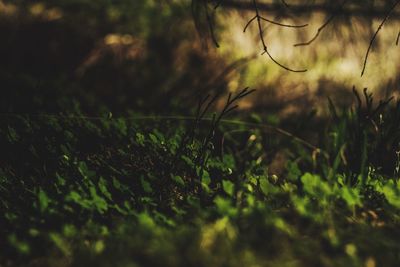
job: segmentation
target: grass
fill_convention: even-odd
[[[170,1],[161,5],[153,1],[123,1],[113,3],[109,1],[43,1],[33,4],[26,1],[5,5],[0,15],[2,28],[9,37],[0,47],[4,59],[0,69],[0,80],[3,89],[0,102],[0,266],[368,266],[400,266],[399,228],[400,190],[398,179],[400,175],[400,102],[385,99],[377,104],[367,91],[354,91],[353,106],[345,106],[351,101],[340,83],[321,81],[321,96],[336,92],[343,102],[326,101],[327,117],[317,117],[315,113],[277,116],[278,111],[298,101],[308,110],[311,105],[294,96],[305,77],[285,75],[272,83],[282,89],[291,88],[289,101],[280,100],[281,93],[245,98],[252,91],[246,90],[227,97],[203,97],[196,108],[194,95],[199,93],[233,91],[241,84],[264,83],[252,74],[257,72],[268,81],[278,72],[265,72],[265,58],[260,58],[264,67],[251,63],[247,69],[239,70],[248,61],[240,60],[230,65],[217,52],[204,53],[196,39],[188,1]],[[230,52],[222,45],[221,53],[237,59],[242,57]],[[370,76],[374,83],[382,84],[382,72],[377,72],[381,77]],[[235,109],[237,104],[251,106],[253,111]],[[316,72],[329,76],[329,68],[316,68]],[[326,55],[312,50],[309,59]],[[241,25],[234,39],[244,38]],[[284,44],[293,43],[285,33]]]
[[[354,90],[356,106],[341,111],[330,102],[331,117],[316,128],[312,144],[281,130],[276,126],[265,126],[266,119],[261,115],[243,116],[248,123],[229,123],[225,118],[234,108],[237,101],[251,91],[244,91],[238,95],[230,96],[222,113],[212,113],[213,98],[204,98],[191,120],[151,118],[144,119],[103,117],[85,117],[77,110],[73,116],[21,115],[2,115],[0,131],[0,215],[0,266],[15,266],[233,266],[397,266],[400,262],[399,228],[400,208],[399,160],[398,156],[400,105],[386,100],[374,105],[372,96],[366,91],[361,95]],[[270,167],[280,152],[287,155],[279,173],[272,173]]]

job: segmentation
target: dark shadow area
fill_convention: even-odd
[[[116,114],[127,114],[128,110],[163,113],[175,110],[187,110],[196,104],[199,95],[206,95],[211,89],[215,93],[225,91],[227,82],[226,77],[236,64],[228,67],[220,56],[208,53],[197,39],[190,14],[186,12],[187,5],[182,3],[154,5],[121,1],[116,4],[97,3],[87,4],[61,2],[57,4],[42,2],[14,6],[14,14],[1,14],[0,24],[2,35],[6,37],[0,45],[2,91],[1,112],[30,113],[46,112],[48,113],[69,112],[72,105],[79,105],[85,114],[98,114],[103,109],[108,109]]]

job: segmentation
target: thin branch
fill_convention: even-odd
[[[258,18],[257,17],[256,15],[248,21],[245,26],[243,30],[244,34],[245,33],[247,29],[254,20]]]
[[[282,23],[265,18],[260,16],[260,19],[270,23],[276,25],[284,27],[295,28],[300,28],[308,26],[308,24],[297,25],[287,24]],[[257,15],[256,15],[250,19],[246,24],[244,28],[243,32],[246,32],[247,29],[254,20],[257,19]]]
[[[322,3],[306,4],[290,4],[290,12],[287,12],[287,9],[280,3],[276,2],[272,3],[262,2],[257,4],[260,11],[268,11],[269,13],[278,14],[282,16],[290,17],[290,14],[295,14],[300,15],[305,14],[320,13],[331,14],[335,9],[331,6]],[[340,14],[344,16],[358,17],[379,18],[383,16],[387,13],[387,10],[378,5],[370,8],[365,6],[365,4],[361,3],[360,4],[350,5],[340,11]],[[243,11],[247,10],[250,11],[254,10],[252,1],[226,0],[220,0],[220,6],[222,6],[226,9],[242,10]],[[394,15],[392,19],[400,20],[400,12],[394,12],[393,15]]]
[[[397,6],[400,2],[400,0],[397,0],[391,7],[375,32],[371,40],[370,41],[365,57],[361,74],[362,77],[366,69],[367,62],[369,55],[370,51],[375,40],[379,32]]]
[[[396,46],[400,45],[399,44],[400,38],[400,32],[399,30],[396,40]]]
[[[305,46],[309,45],[315,41],[326,26],[330,24],[337,15],[339,10],[343,8],[347,1],[348,0],[344,0],[342,3],[335,12],[332,13],[329,17],[318,29],[316,33],[313,38],[312,37],[309,41],[301,43],[298,43],[294,45],[295,47],[300,46]]]
[[[293,69],[283,65],[279,62],[273,57],[272,56],[269,52],[267,47],[265,47],[264,52],[262,54],[266,53],[271,60],[276,64],[282,68],[289,71],[298,73],[307,72],[307,69],[298,69],[300,70]]]
[[[334,19],[335,15],[331,15],[322,26],[319,27],[316,33],[313,38],[306,42],[294,44],[295,47],[301,46],[305,46],[309,45],[316,40],[324,28]]]
[[[214,30],[213,21],[213,20],[209,12],[208,7],[207,0],[203,0],[203,5],[205,10],[207,22],[208,25],[211,38],[217,48],[219,48],[219,44],[216,38]],[[216,9],[215,7],[214,10]]]
[[[306,69],[296,70],[288,67],[284,65],[279,62],[272,56],[268,50],[268,48],[266,42],[264,38],[264,35],[262,27],[262,20],[264,20],[262,16],[260,16],[259,11],[256,0],[253,0],[253,7],[256,14],[246,25],[245,30],[247,29],[248,25],[256,19],[258,28],[259,36],[261,42],[263,47],[263,50],[262,55],[267,54],[270,59],[276,64],[282,68],[288,71],[295,72],[305,72],[308,70]]]
[[[279,26],[293,28],[300,28],[308,26],[308,24],[297,25],[285,24],[271,20],[268,19],[260,16],[260,19]]]

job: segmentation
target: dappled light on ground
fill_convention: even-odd
[[[393,16],[379,32],[370,52],[364,76],[360,77],[369,42],[389,6],[397,17],[400,0],[380,2],[378,13],[370,12],[376,1],[347,0],[352,4],[344,13],[357,12],[351,18],[340,15],[322,31],[314,43],[294,48],[293,44],[309,41],[326,18],[320,10],[332,11],[331,0],[301,1],[224,0],[218,1],[188,0],[66,0],[12,1],[0,0],[0,186],[0,266],[199,267],[271,267],[346,266],[353,267],[400,266],[400,143],[399,48],[395,43],[400,36],[398,18]],[[257,9],[257,3],[268,4],[267,12]]]
[[[375,19],[370,26],[369,22],[357,17],[345,19],[338,18],[322,30],[318,38],[311,45],[294,47],[294,44],[307,41],[311,39],[326,19],[326,15],[316,14],[310,17],[296,17],[296,19],[275,18],[271,15],[271,19],[291,25],[309,23],[309,26],[301,29],[280,27],[276,25],[266,25],[264,30],[272,54],[284,64],[293,68],[308,68],[306,73],[293,73],[285,70],[276,65],[265,55],[261,55],[262,48],[256,25],[250,25],[245,34],[242,30],[253,14],[249,12],[242,12],[232,11],[222,16],[219,22],[223,25],[224,30],[220,38],[221,48],[217,50],[229,61],[244,58],[249,58],[248,64],[237,71],[234,83],[231,79],[231,90],[235,90],[243,84],[260,89],[261,93],[276,95],[277,99],[289,100],[298,97],[312,99],[313,104],[319,105],[321,97],[329,96],[333,98],[343,92],[350,92],[353,85],[360,89],[366,87],[380,96],[384,97],[397,92],[400,88],[399,72],[400,68],[400,61],[399,46],[396,46],[396,38],[400,24],[396,18],[382,28],[373,46],[372,51],[368,59],[365,74],[361,78],[361,73],[366,52],[374,31],[382,20]],[[339,95],[338,101],[349,103]],[[254,105],[263,105],[255,99]]]

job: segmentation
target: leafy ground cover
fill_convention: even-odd
[[[229,96],[224,109],[216,114],[211,111],[215,98],[204,98],[192,117],[146,117],[135,114],[129,117],[114,118],[111,114],[100,117],[85,117],[78,109],[67,115],[2,115],[0,131],[0,248],[0,265],[5,266],[316,266],[398,266],[400,262],[400,230],[399,138],[400,104],[384,101],[375,104],[366,90],[362,95],[355,91],[356,106],[340,111],[330,102],[330,116],[314,130],[312,143],[293,136],[279,128],[279,121],[259,115],[244,116],[234,110],[237,102],[252,91],[245,90],[238,94]],[[280,171],[272,172],[275,160],[283,150],[286,156]],[[241,121],[228,119],[231,112]]]
[[[322,95],[331,94],[333,99],[347,99],[342,102],[327,101],[328,115],[302,114],[313,108],[307,101],[300,105],[308,107],[289,118],[276,116],[283,107],[297,100],[283,101],[268,90],[247,99],[254,104],[249,110],[237,110],[236,105],[252,91],[247,89],[224,98],[203,97],[196,109],[197,95],[217,94],[235,90],[239,84],[256,84],[264,71],[257,70],[246,78],[238,78],[246,58],[234,62],[210,50],[206,54],[202,46],[207,45],[195,35],[208,25],[198,24],[195,30],[189,1],[105,1],[27,1],[0,1],[0,25],[4,39],[0,44],[0,82],[1,86],[0,111],[0,266],[368,266],[400,266],[400,186],[398,181],[400,174],[400,102],[386,100],[376,103],[367,91],[354,91],[353,106],[337,108],[351,102],[343,85],[321,82]],[[282,89],[279,79],[273,93]]]

